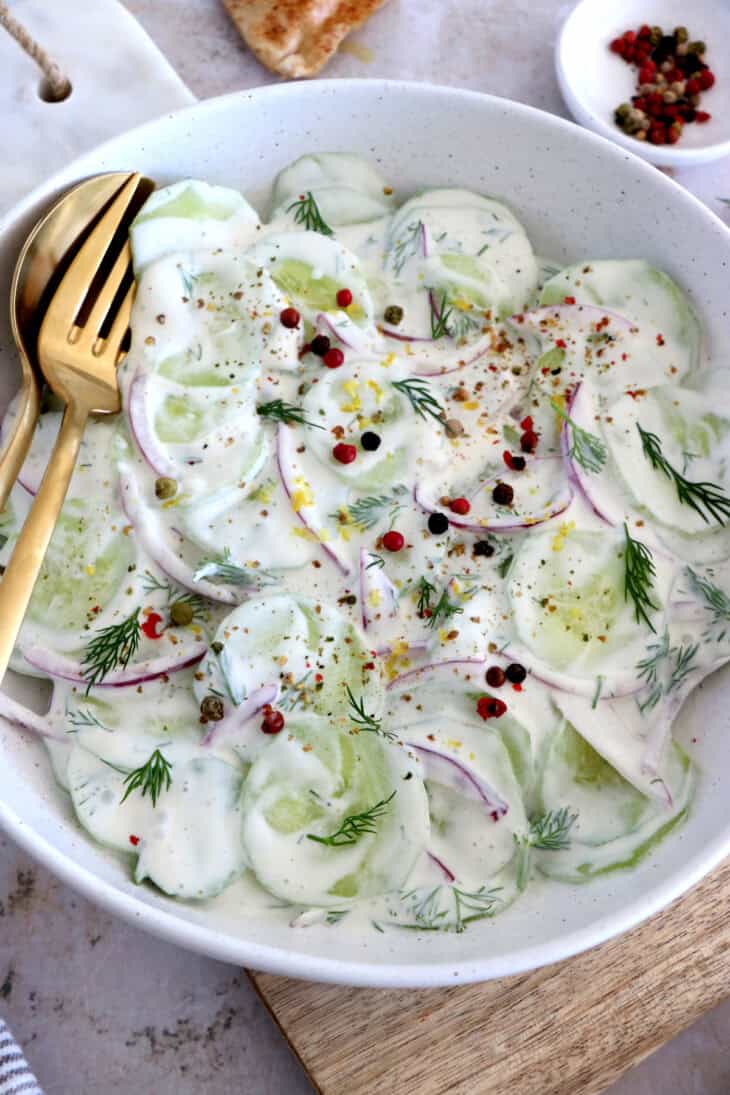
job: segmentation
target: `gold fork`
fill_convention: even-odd
[[[90,414],[115,414],[121,409],[116,370],[126,352],[122,346],[128,331],[135,286],[131,273],[131,253],[128,240],[128,226],[154,184],[134,173],[84,243],[57,288],[41,324],[37,346],[38,357],[46,382],[66,405],[59,433],[38,493],[20,533],[0,585],[0,681],[5,672],[71,480],[86,423]]]

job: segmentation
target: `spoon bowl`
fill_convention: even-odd
[[[114,172],[92,176],[75,185],[55,201],[29,234],[18,256],[10,286],[10,322],[21,366],[21,384],[13,427],[0,455],[0,511],[4,506],[25,458],[39,411],[41,384],[37,353],[37,339],[43,313],[53,291],[91,226],[119,190],[132,175],[128,172]]]

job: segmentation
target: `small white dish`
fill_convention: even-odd
[[[555,62],[558,81],[565,102],[576,121],[656,165],[679,167],[706,163],[730,154],[730,59],[725,46],[730,39],[730,5],[719,0],[694,0],[691,5],[682,0],[612,0],[581,0],[564,22],[556,44]],[[637,69],[609,50],[610,42],[628,29],[637,30],[643,23],[660,26],[669,34],[677,26],[686,25],[692,40],[703,40],[707,45],[707,61],[718,79],[712,89],[702,94],[702,108],[713,116],[704,124],[687,124],[677,145],[654,145],[623,133],[613,121],[614,109],[636,93]]]

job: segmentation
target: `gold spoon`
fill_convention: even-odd
[[[39,411],[40,398],[39,367],[36,353],[38,332],[45,304],[62,271],[68,266],[84,229],[90,225],[119,189],[132,175],[128,172],[116,172],[89,177],[62,195],[36,224],[25,242],[16,263],[10,288],[10,314],[11,328],[18,351],[21,368],[21,384],[12,432],[0,454],[0,511],[4,508],[11,489],[17,478],[28,450]]]
[[[124,355],[135,288],[131,267],[131,252],[128,236],[129,225],[155,185],[138,174],[130,176],[85,240],[58,284],[44,315],[37,340],[37,355],[45,380],[66,405],[61,425],[40,487],[15,544],[0,585],[0,680],[5,672],[69,486],[88,417],[91,413],[112,414],[121,410],[116,370]]]

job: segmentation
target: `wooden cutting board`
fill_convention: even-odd
[[[251,972],[249,977],[321,1095],[499,1095],[599,1095],[614,1080],[730,994],[730,861],[726,861],[715,873],[655,918],[620,938],[577,957],[526,975],[476,985],[437,990],[383,990],[353,989],[297,981]]]

